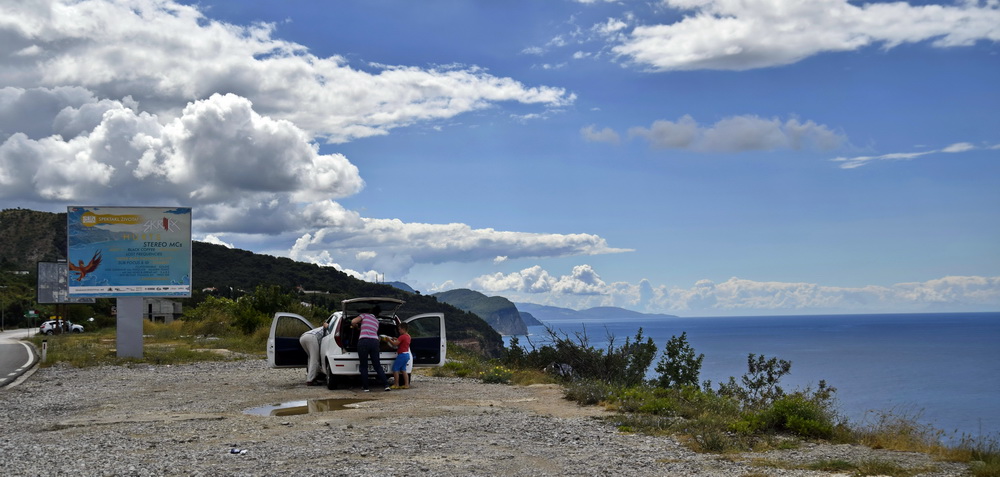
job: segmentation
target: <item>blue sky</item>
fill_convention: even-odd
[[[0,206],[64,212],[67,205],[192,206],[195,239],[337,267],[362,279],[402,281],[425,293],[465,287],[526,302],[578,308],[607,305],[686,316],[937,311],[997,311],[1000,304],[1000,5],[996,0],[940,2],[847,2],[842,0],[480,1],[35,1],[0,5]]]

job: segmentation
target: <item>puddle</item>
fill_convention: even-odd
[[[319,399],[294,401],[273,405],[262,406],[244,410],[245,414],[264,416],[285,416],[342,410],[351,408],[351,405],[366,401],[362,399],[332,399]]]

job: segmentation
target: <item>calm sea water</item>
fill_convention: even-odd
[[[985,437],[1000,435],[1000,313],[934,314],[822,315],[798,316],[684,318],[647,318],[620,320],[542,320],[546,325],[569,334],[585,331],[592,345],[604,348],[608,332],[614,336],[616,345],[620,345],[642,327],[644,336],[652,338],[661,353],[670,337],[686,332],[689,344],[698,352],[705,355],[701,377],[719,383],[734,375],[738,380],[747,370],[747,355],[751,353],[792,361],[791,373],[782,379],[781,384],[786,391],[816,386],[820,379],[837,389],[838,410],[855,425],[870,421],[881,411],[912,417],[946,433],[945,440],[950,441],[962,436]],[[537,345],[544,343],[545,327],[529,327],[529,337],[519,337],[520,343],[528,350],[528,338]]]

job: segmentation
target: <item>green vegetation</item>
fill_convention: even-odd
[[[703,356],[694,352],[684,334],[671,337],[655,367],[656,376],[646,381],[645,372],[657,355],[657,346],[640,331],[619,347],[611,336],[602,350],[590,345],[585,332],[572,338],[549,331],[549,344],[525,350],[515,337],[500,359],[488,359],[476,354],[449,351],[450,362],[433,374],[479,378],[486,382],[532,383],[541,381],[562,383],[568,399],[587,405],[601,405],[618,412],[610,418],[620,431],[675,436],[699,452],[726,453],[796,448],[804,441],[860,444],[875,448],[928,453],[937,460],[969,463],[971,476],[1000,477],[1000,453],[995,439],[963,439],[959,445],[951,447],[941,444],[942,433],[917,423],[917,417],[883,414],[873,422],[852,429],[835,411],[835,389],[822,380],[817,387],[788,392],[779,385],[782,377],[790,373],[792,362],[753,354],[748,355],[746,374],[715,386],[698,382]],[[803,469],[845,473],[858,476],[887,475],[904,477],[935,470],[931,468],[905,468],[894,462],[882,460],[848,461],[818,461],[795,467],[785,462],[756,460],[754,466]]]
[[[181,320],[168,324],[143,322],[144,349],[142,358],[118,358],[116,354],[116,341],[114,328],[107,328],[93,332],[47,336],[35,335],[30,339],[40,350],[45,340],[47,359],[41,366],[47,366],[62,363],[78,367],[140,363],[159,364],[181,364],[194,362],[238,359],[263,357],[266,333],[244,334],[233,328],[222,334],[203,334],[204,331],[219,331],[215,324]]]
[[[906,468],[892,461],[878,459],[853,462],[842,460],[821,460],[801,465],[792,464],[784,461],[765,460],[757,459],[752,462],[753,466],[787,469],[799,469],[842,473],[854,476],[880,476],[909,477],[920,473],[933,472],[935,468],[931,467]]]

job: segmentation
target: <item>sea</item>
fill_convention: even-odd
[[[786,392],[817,387],[820,380],[835,388],[838,413],[856,427],[868,426],[887,414],[907,418],[941,432],[940,441],[953,444],[963,438],[995,440],[1000,436],[1000,313],[881,314],[724,317],[672,317],[656,316],[620,319],[610,316],[600,319],[561,319],[540,320],[547,326],[574,339],[578,333],[585,333],[591,345],[603,349],[612,335],[616,347],[633,337],[641,326],[644,337],[653,338],[661,355],[669,338],[686,332],[689,345],[704,357],[700,381],[711,380],[714,387],[732,376],[738,379],[747,372],[747,358],[749,353],[791,361],[791,372],[779,382]],[[546,326],[531,326],[527,336],[518,336],[519,343],[526,349],[547,343]],[[657,356],[648,375],[654,378]]]

